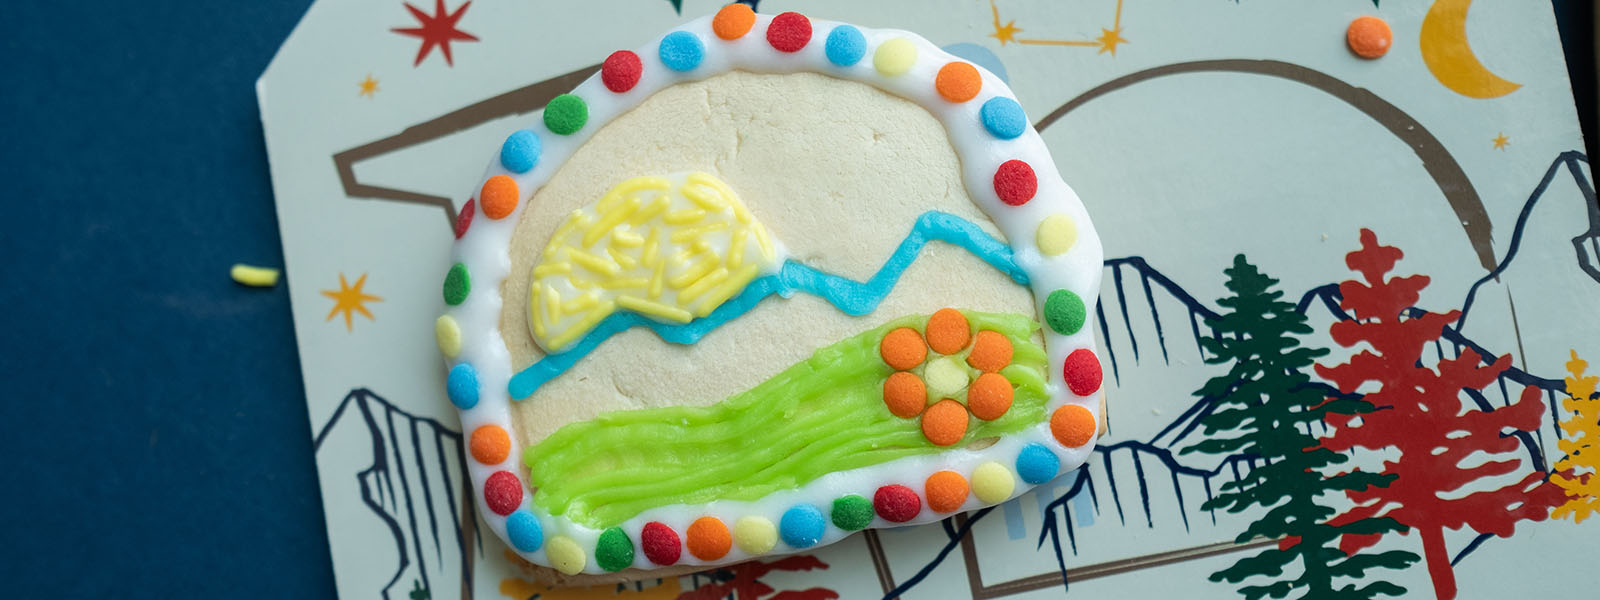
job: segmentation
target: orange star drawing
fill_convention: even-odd
[[[1110,28],[1101,28],[1102,34],[1094,39],[1037,39],[1015,37],[1023,30],[1015,25],[1015,19],[1002,24],[995,0],[990,0],[994,32],[988,36],[999,40],[1002,46],[1012,42],[1024,45],[1068,46],[1097,48],[1100,54],[1109,53],[1114,57],[1119,44],[1130,43],[1127,39],[1121,36],[1123,29],[1121,25],[1122,0],[1117,1],[1113,23]]]
[[[365,302],[381,302],[383,298],[368,294],[362,291],[367,276],[364,272],[351,287],[342,271],[339,275],[339,291],[321,290],[321,294],[336,301],[334,307],[328,314],[325,321],[332,321],[337,314],[343,313],[345,323],[348,331],[353,331],[352,313],[358,312],[370,320],[375,321],[374,315],[365,308]]]
[[[1509,138],[1502,133],[1500,133],[1492,140],[1494,149],[1501,150],[1505,150],[1509,145]]]
[[[358,95],[372,98],[378,90],[378,81],[369,74],[359,84],[360,91]]]
[[[994,0],[991,0],[991,8],[993,16],[993,24],[995,32],[989,35],[995,38],[1000,42],[1002,46],[1015,41],[1015,34],[1023,31],[1014,25],[1015,20],[1011,20],[1003,25],[1000,22],[1000,18],[997,7]]]

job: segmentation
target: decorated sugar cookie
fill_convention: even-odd
[[[513,551],[553,579],[581,583],[685,572],[818,548],[864,529],[923,523],[1006,501],[1081,465],[1096,439],[1101,372],[1091,333],[1103,257],[1093,226],[1009,89],[998,78],[912,34],[812,19],[794,12],[766,17],[736,4],[605,59],[601,71],[506,137],[463,215],[443,293],[447,307],[434,326],[449,368],[447,393],[468,433],[469,468],[484,519]]]

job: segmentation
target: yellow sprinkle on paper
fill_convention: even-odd
[[[236,282],[243,285],[253,287],[271,287],[275,286],[279,278],[281,271],[275,268],[253,266],[242,264],[234,264],[230,270],[230,276]]]

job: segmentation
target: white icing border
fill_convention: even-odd
[[[501,166],[498,151],[480,182],[504,174],[517,181],[520,199],[513,213],[499,220],[487,218],[480,205],[468,231],[454,246],[453,259],[466,265],[473,285],[466,300],[445,312],[457,322],[464,343],[458,356],[447,364],[471,363],[479,381],[479,400],[474,407],[459,412],[465,435],[492,423],[512,434],[511,451],[503,464],[487,465],[467,460],[481,516],[494,533],[507,541],[505,518],[488,509],[482,490],[486,479],[495,471],[508,470],[521,481],[521,447],[516,438],[507,385],[514,373],[510,356],[498,330],[502,299],[498,290],[510,271],[509,241],[529,199],[589,137],[611,121],[666,87],[739,69],[767,73],[813,72],[870,85],[919,104],[942,123],[960,160],[968,194],[1010,240],[1016,264],[1029,275],[1040,324],[1047,295],[1058,288],[1072,290],[1084,301],[1088,319],[1078,332],[1067,337],[1042,327],[1048,356],[1047,415],[1069,402],[1086,408],[1098,421],[1098,390],[1085,397],[1073,394],[1061,380],[1062,361],[1074,350],[1093,347],[1093,325],[1103,260],[1099,239],[1078,197],[1062,180],[1044,142],[1029,122],[1023,134],[1012,140],[996,139],[983,125],[978,112],[985,101],[996,96],[1014,97],[1005,82],[978,66],[983,83],[977,97],[962,103],[947,102],[935,89],[935,75],[948,61],[970,62],[951,55],[921,37],[905,31],[856,27],[866,39],[865,54],[854,66],[833,65],[824,52],[828,35],[839,23],[811,18],[812,37],[802,50],[790,54],[772,48],[765,36],[773,15],[759,15],[748,33],[730,42],[715,36],[709,14],[673,30],[695,33],[705,48],[703,62],[688,72],[675,72],[660,61],[656,40],[635,50],[644,66],[635,87],[619,95],[605,87],[598,72],[572,91],[588,104],[589,121],[572,135],[556,135],[534,121],[541,145],[537,166],[524,174],[511,173]],[[952,469],[970,480],[977,465],[994,460],[1007,468],[1016,480],[1013,498],[1034,487],[1015,475],[1015,458],[1022,447],[1034,441],[1056,452],[1064,474],[1082,465],[1094,447],[1093,439],[1082,447],[1064,448],[1051,434],[1048,418],[983,450],[960,449],[829,474],[798,489],[778,492],[754,502],[718,501],[702,505],[677,505],[652,508],[620,524],[635,546],[634,569],[658,568],[645,557],[639,539],[644,523],[657,520],[671,527],[685,543],[689,523],[702,516],[716,516],[732,529],[739,516],[762,516],[779,526],[784,510],[801,502],[818,507],[827,521],[831,500],[850,493],[870,499],[879,486],[898,483],[914,489],[923,500],[923,511],[908,523],[891,523],[875,516],[872,528],[935,522],[951,516],[928,509],[922,481],[936,470]],[[604,574],[593,554],[599,531],[542,512],[524,483],[520,508],[538,516],[546,546],[556,534],[571,537],[586,555],[583,573]],[[1001,203],[991,185],[998,165],[1012,158],[1030,164],[1039,183],[1035,197],[1021,207]],[[1067,253],[1044,258],[1036,246],[1036,229],[1045,216],[1067,214],[1077,226],[1077,241]],[[918,52],[914,65],[902,75],[886,76],[874,69],[874,53],[880,44],[899,37],[913,42]],[[688,552],[686,546],[677,565],[710,566],[736,563],[752,558],[736,545],[722,559],[704,562]],[[851,534],[828,522],[821,542],[806,548],[792,548],[780,540],[769,556],[819,548]],[[508,540],[507,546],[534,564],[550,566],[544,546],[534,552],[519,552]],[[970,494],[961,512],[988,506]]]

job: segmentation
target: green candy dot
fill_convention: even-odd
[[[850,495],[833,500],[831,518],[834,525],[848,531],[860,530],[866,528],[871,522],[874,517],[874,511],[870,501],[860,496]]]
[[[1051,329],[1063,335],[1070,335],[1079,331],[1086,321],[1086,307],[1078,295],[1068,290],[1062,289],[1051,293],[1046,301],[1044,309],[1044,317]]]
[[[634,548],[630,540],[620,527],[614,527],[603,532],[598,539],[595,553],[597,564],[607,571],[613,572],[622,570],[631,566],[634,560]]]
[[[571,94],[563,94],[551,100],[545,108],[544,121],[549,130],[560,135],[568,135],[577,131],[583,127],[588,117],[588,111],[586,103],[578,96]]]
[[[461,263],[456,263],[449,270],[443,284],[443,295],[447,304],[454,306],[463,303],[470,292],[471,286],[470,276],[466,266]]]

